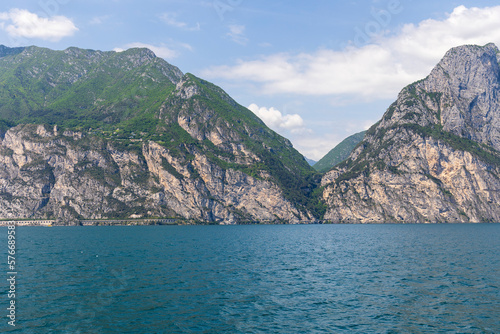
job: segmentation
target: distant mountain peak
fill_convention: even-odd
[[[322,183],[325,187],[324,197],[329,207],[325,217],[333,221],[362,222],[378,222],[382,221],[403,222],[479,222],[500,220],[500,96],[500,71],[498,59],[499,49],[491,43],[484,46],[466,45],[450,49],[426,78],[409,85],[400,92],[397,99],[388,109],[381,120],[370,129],[361,143],[346,160],[324,176]]]
[[[352,135],[346,138],[332,149],[321,159],[313,165],[313,168],[318,171],[324,173],[328,171],[341,162],[348,158],[350,154],[353,150],[363,139],[366,132],[367,131],[363,131]]]

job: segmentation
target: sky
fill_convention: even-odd
[[[291,141],[296,149],[309,158],[318,160],[347,136],[365,130],[378,121],[403,87],[426,76],[451,47],[467,44],[485,45],[490,42],[500,45],[500,1],[414,0],[318,0],[306,1],[222,0],[20,0],[0,2],[0,43],[10,47],[34,45],[59,50],[72,46],[103,51],[120,51],[135,47],[147,47],[185,73],[190,73],[214,83],[222,88],[240,104],[250,109],[270,127]]]

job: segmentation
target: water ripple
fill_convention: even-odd
[[[365,225],[299,226],[194,226],[49,228],[18,227],[18,326],[14,330],[1,323],[0,331],[18,333],[342,333],[500,333],[499,263],[500,224],[480,224],[476,225]],[[6,238],[7,229],[0,229],[1,238]]]

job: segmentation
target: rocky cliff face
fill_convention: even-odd
[[[61,51],[31,47],[15,49],[0,49],[0,78],[3,86],[0,92],[0,218],[56,218],[68,222],[80,219],[170,216],[206,222],[282,221],[286,222],[315,221],[307,197],[316,187],[315,173],[289,141],[272,131],[250,111],[238,104],[217,86],[189,74],[184,74],[146,49],[133,49],[121,53],[84,50],[73,48]]]
[[[422,222],[471,222],[500,221],[500,89],[499,51],[494,44],[483,46],[461,46],[449,51],[428,77],[405,88],[387,111],[382,120],[369,130],[364,139],[346,161],[323,177],[322,184],[325,188],[322,196],[329,206],[324,219],[336,222]]]
[[[8,130],[0,146],[0,216],[7,218],[30,217],[56,217],[63,221],[69,222],[79,219],[126,217],[172,216],[201,221],[226,222],[249,221],[255,220],[264,221],[286,220],[291,222],[311,219],[298,210],[284,197],[280,188],[274,183],[263,178],[253,177],[235,169],[224,169],[210,161],[202,152],[193,149],[191,161],[174,156],[164,147],[154,142],[138,142],[134,149],[117,147],[115,143],[78,132],[67,131],[62,133],[55,128],[48,128],[42,125],[21,125]]]

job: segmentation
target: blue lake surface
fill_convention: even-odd
[[[16,328],[7,325],[7,293],[0,301],[3,314],[0,331],[16,333],[353,333],[500,333],[500,224],[454,224],[450,225],[308,225],[204,226],[36,227],[17,227]],[[3,272],[7,279],[7,227],[0,228],[0,250]],[[6,279],[2,279],[2,291],[8,291]]]

